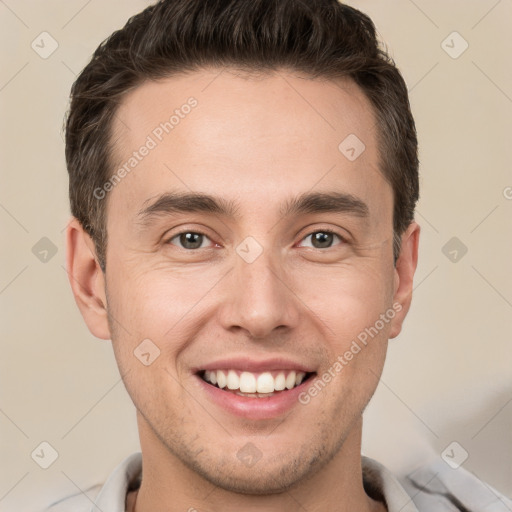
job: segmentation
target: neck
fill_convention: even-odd
[[[139,427],[143,460],[143,478],[139,492],[129,495],[127,502],[127,512],[176,512],[200,510],[211,512],[237,512],[241,510],[252,512],[264,510],[268,512],[295,512],[298,508],[310,512],[322,512],[326,510],[337,512],[386,512],[385,504],[375,502],[365,493],[362,482],[361,451],[362,419],[357,422],[334,457],[320,470],[281,492],[267,495],[251,495],[236,493],[216,486],[190,469],[169,451],[154,434],[149,425],[139,415]]]

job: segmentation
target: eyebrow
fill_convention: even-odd
[[[301,195],[286,202],[279,212],[283,217],[300,214],[328,212],[331,213],[347,213],[358,217],[365,218],[369,216],[369,208],[362,200],[351,194],[336,192],[310,192]]]
[[[181,213],[204,213],[223,216],[227,218],[240,219],[240,204],[236,201],[212,196],[204,193],[166,192],[155,199],[153,198],[147,200],[137,215],[139,222],[144,225],[148,225],[154,218]],[[369,208],[362,200],[351,194],[336,192],[308,192],[286,201],[281,207],[279,212],[282,217],[304,214],[319,213],[345,213],[362,218],[369,217]]]
[[[239,218],[238,205],[235,201],[230,201],[223,198],[217,198],[207,194],[202,193],[166,192],[151,202],[153,198],[148,199],[144,204],[142,209],[138,212],[137,217],[142,224],[148,224],[153,218],[168,215],[175,213],[204,213],[220,215],[233,218]]]

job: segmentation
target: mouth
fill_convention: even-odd
[[[294,410],[295,414],[302,415],[304,410],[299,399],[302,392],[309,386],[317,374],[316,368],[302,362],[278,356],[261,359],[233,355],[197,366],[191,369],[199,390],[207,401],[229,415],[247,420],[264,421],[288,417],[290,422],[296,415],[288,416]]]
[[[267,398],[278,395],[285,394],[289,391],[293,390],[313,378],[316,372],[306,372],[287,369],[256,372],[243,371],[236,369],[214,369],[210,370],[200,370],[197,374],[204,382],[211,386],[226,392],[243,397],[250,398]]]

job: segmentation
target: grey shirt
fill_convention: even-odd
[[[440,458],[399,480],[381,464],[372,459],[362,456],[364,486],[368,495],[375,499],[383,501],[387,506],[389,512],[449,512],[453,511],[472,512],[512,512],[512,501],[461,467],[453,470]],[[86,495],[81,493],[62,499],[46,509],[46,512],[125,512],[126,494],[139,487],[142,475],[142,453],[134,453],[117,466],[104,485],[98,485],[88,490]]]

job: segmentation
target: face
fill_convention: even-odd
[[[239,492],[262,493],[275,492],[309,477],[334,459],[355,427],[377,384],[385,358],[388,338],[398,334],[407,306],[400,297],[399,272],[393,265],[393,193],[379,170],[375,118],[367,99],[353,82],[312,80],[285,73],[248,78],[226,70],[200,72],[144,84],[126,96],[117,113],[114,129],[116,170],[128,164],[108,193],[106,299],[108,318],[105,337],[110,337],[125,385],[138,411],[141,444],[152,445],[216,485]]]

